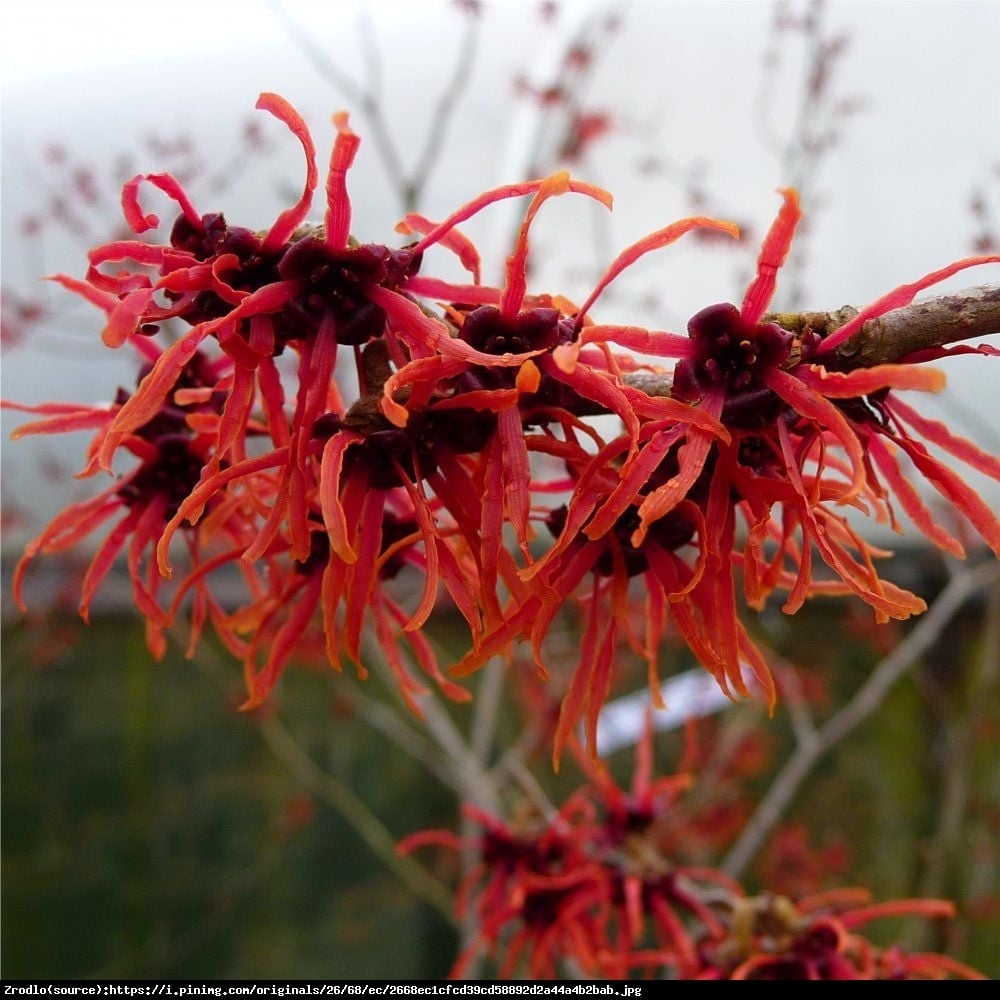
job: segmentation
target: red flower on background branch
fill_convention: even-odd
[[[692,777],[686,773],[654,778],[652,732],[648,717],[630,790],[623,790],[574,745],[574,751],[588,779],[554,815],[545,820],[529,808],[508,822],[468,805],[463,810],[483,831],[466,839],[444,830],[421,831],[402,840],[397,850],[406,853],[432,845],[455,851],[474,846],[481,860],[459,887],[456,904],[460,915],[473,908],[480,932],[455,963],[450,976],[460,979],[472,960],[485,952],[496,962],[500,977],[553,978],[569,969],[599,978],[745,979],[983,979],[980,973],[942,954],[910,953],[897,946],[882,949],[868,940],[859,929],[880,918],[912,914],[930,920],[954,916],[954,905],[942,900],[914,899],[875,904],[865,889],[842,889],[793,900],[766,892],[749,897],[737,883],[717,869],[680,863],[669,855],[670,845],[697,841],[698,812],[686,817],[689,825],[678,830],[677,818]]]

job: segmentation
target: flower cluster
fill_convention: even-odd
[[[653,779],[651,728],[647,726],[630,790],[623,790],[579,753],[590,780],[548,818],[529,808],[508,822],[468,805],[464,811],[483,831],[464,838],[445,830],[420,831],[402,841],[398,850],[408,853],[428,845],[475,852],[479,860],[459,888],[456,906],[461,917],[474,912],[478,934],[458,958],[451,972],[453,979],[466,975],[472,962],[487,956],[496,961],[499,977],[553,978],[569,972],[597,978],[756,979],[983,979],[982,974],[942,954],[909,953],[899,947],[878,948],[858,930],[878,918],[908,915],[936,919],[955,915],[951,902],[917,898],[874,905],[864,889],[840,889],[792,899],[766,892],[751,896],[719,869],[677,860],[689,844],[702,842],[697,811],[683,819],[684,791],[692,782],[688,773]]]
[[[922,611],[924,603],[876,573],[877,550],[862,539],[843,512],[850,508],[896,524],[894,503],[936,544],[958,555],[962,544],[935,521],[909,479],[908,462],[969,519],[988,544],[1000,554],[1000,520],[927,443],[1000,480],[1000,462],[923,417],[900,398],[901,390],[937,391],[943,376],[919,363],[949,352],[944,347],[865,369],[840,370],[835,349],[871,320],[910,302],[920,290],[997,255],[964,259],[887,294],[831,335],[783,328],[764,316],[800,217],[795,191],[786,191],[741,305],[712,305],[691,319],[687,335],[591,322],[589,312],[605,288],[634,261],[695,231],[737,237],[736,226],[706,217],[687,218],[651,233],[616,257],[583,304],[527,289],[531,228],[547,199],[574,193],[611,207],[608,192],[563,174],[488,190],[438,223],[411,213],[397,227],[414,241],[400,249],[354,239],[346,181],[360,142],[343,113],[336,116],[322,224],[306,223],[319,179],[314,142],[300,116],[278,95],[263,94],[257,106],[284,123],[303,148],[306,174],[301,197],[262,233],[230,224],[222,213],[201,214],[170,174],[139,175],[125,186],[122,209],[135,237],[93,249],[85,279],[55,279],[105,312],[104,343],[136,350],[144,365],[138,386],[106,408],[49,404],[20,434],[96,429],[83,474],[112,473],[115,482],[96,497],[63,511],[29,546],[14,582],[19,602],[24,569],[37,555],[74,546],[119,513],[84,581],[83,614],[119,552],[126,553],[137,606],[149,622],[151,652],[162,654],[165,628],[188,609],[192,652],[207,623],[245,664],[249,708],[264,703],[292,656],[318,646],[337,670],[348,659],[364,675],[367,628],[416,713],[426,676],[454,700],[468,695],[456,681],[525,638],[543,675],[545,637],[564,604],[578,598],[585,621],[580,659],[555,732],[556,758],[582,719],[592,739],[622,638],[647,662],[654,685],[661,638],[672,627],[728,694],[775,696],[770,671],[738,612],[783,591],[788,614],[816,594],[854,593],[884,621]],[[500,288],[482,283],[479,254],[459,225],[500,200],[531,196]],[[470,652],[447,672],[422,629],[444,593],[468,627]],[[180,211],[164,243],[139,238],[160,224],[139,202],[145,184],[174,200]],[[454,253],[470,277],[464,285],[426,274],[425,256],[436,246]],[[621,431],[605,438],[588,419],[598,413],[617,416]],[[633,583],[641,579],[645,605],[641,630],[631,615]],[[214,581],[236,575],[245,596],[222,598]],[[674,361],[672,375],[638,359],[633,352]],[[180,546],[183,540],[184,575],[166,589]],[[411,598],[395,579],[415,575],[423,581]],[[126,451],[139,463],[119,472]],[[643,370],[660,386],[645,392]]]

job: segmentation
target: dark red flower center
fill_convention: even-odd
[[[795,337],[774,323],[746,324],[735,305],[724,303],[704,308],[687,323],[693,352],[674,366],[673,396],[685,402],[697,402],[714,389],[725,389],[727,410],[722,419],[730,425],[749,425],[774,419],[775,397],[760,380],[762,375],[781,366],[788,358]]]
[[[294,568],[297,573],[307,576],[324,571],[329,561],[330,552],[329,537],[325,529],[317,521],[311,521],[310,552],[305,560],[294,561]],[[380,555],[384,553],[393,545],[417,531],[418,526],[415,518],[400,516],[387,509],[383,512],[382,533]],[[395,578],[405,565],[404,550],[402,549],[386,560],[379,573],[379,579],[384,580]]]
[[[202,227],[199,231],[183,213],[176,221],[171,232],[170,239],[172,247],[189,252],[199,260],[206,261],[227,253],[234,254],[242,260],[252,264],[253,257],[261,251],[262,241],[254,232],[243,227],[229,226],[222,213],[210,213],[202,217]]]
[[[279,279],[277,254],[264,252],[262,240],[256,233],[243,227],[229,226],[222,213],[211,213],[202,217],[202,230],[197,229],[184,214],[178,218],[171,233],[170,242],[175,248],[189,252],[201,261],[209,261],[224,255],[234,255],[239,262],[226,270],[219,276],[230,286],[242,291],[252,292]],[[203,291],[181,312],[181,318],[193,324],[221,317],[231,311],[232,305],[212,291]],[[178,298],[180,293],[167,292],[167,298]]]
[[[386,319],[384,310],[370,300],[369,293],[375,287],[397,288],[404,280],[417,272],[422,257],[409,249],[392,250],[382,245],[368,244],[334,251],[319,237],[306,237],[299,240],[286,251],[279,265],[280,277],[301,282],[302,290],[294,296],[280,315],[279,327],[284,339],[308,338],[314,334],[323,320],[329,317],[335,322],[337,342],[343,344],[362,344],[383,333]]]
[[[627,577],[642,575],[649,567],[648,559],[642,547],[636,548],[631,541],[632,534],[641,526],[637,508],[633,506],[620,516],[610,533],[614,540],[604,539],[605,550],[594,564],[594,572],[600,576],[613,576],[618,557],[611,545],[616,544]],[[668,551],[673,551],[690,542],[696,531],[696,524],[680,510],[674,510],[651,524],[644,545],[653,542]],[[563,505],[550,512],[545,522],[552,535],[558,538],[564,528],[568,513],[567,507]]]
[[[483,306],[468,313],[459,334],[464,341],[482,353],[499,356],[540,351],[551,351],[558,346],[572,342],[576,335],[573,318],[562,318],[558,309],[542,307],[526,310],[513,317],[505,316],[495,307]],[[520,404],[526,423],[546,423],[546,419],[536,419],[539,408],[559,408],[580,416],[593,415],[604,412],[601,406],[581,395],[571,386],[543,371],[537,391],[520,396]],[[513,367],[474,365],[455,382],[455,395],[467,391],[512,388],[516,383],[517,369]]]
[[[171,402],[165,402],[155,416],[132,433],[145,440],[156,443],[164,436],[190,434],[187,423],[187,415],[196,412],[208,412],[221,413],[225,405],[226,393],[213,393],[206,402],[185,406],[179,406]],[[216,379],[212,372],[208,358],[200,351],[196,351],[189,362],[182,368],[174,387],[174,391],[181,389],[198,389],[214,386]],[[133,395],[123,388],[119,388],[115,398],[116,403],[122,407]],[[152,364],[147,364],[141,369],[137,379],[138,385],[152,369]]]
[[[200,480],[204,458],[192,449],[189,437],[185,434],[161,435],[155,442],[158,450],[157,457],[143,463],[137,471],[117,492],[126,506],[145,505],[160,497],[166,501],[164,519],[172,518],[181,504],[193,491]]]
[[[378,426],[365,429],[365,440],[349,448],[344,455],[343,472],[345,476],[366,476],[369,489],[390,490],[402,486],[404,474],[410,482],[418,482],[435,470],[436,464],[430,449],[430,443],[423,434],[423,422],[418,414],[403,428],[394,427],[386,421],[380,421]],[[347,425],[338,414],[329,413],[319,418],[313,426],[313,438],[328,438]]]
[[[468,314],[459,334],[465,342],[482,353],[500,356],[552,349],[573,335],[560,330],[558,309],[551,308],[538,308],[524,311],[513,317],[504,316],[497,308],[484,306],[474,310]]]

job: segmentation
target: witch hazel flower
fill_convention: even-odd
[[[449,400],[459,405],[471,393],[477,397],[492,391],[494,408],[506,413],[515,399],[519,408],[501,422],[500,435],[508,460],[525,473],[525,458],[519,424],[544,422],[544,408],[568,410],[579,417],[605,411],[618,416],[634,441],[639,428],[635,407],[642,394],[621,384],[621,365],[628,367],[631,359],[613,357],[607,349],[584,351],[579,335],[587,311],[617,274],[646,253],[673,242],[698,227],[734,231],[733,225],[702,217],[685,220],[652,234],[622,253],[607,270],[580,309],[561,297],[527,296],[528,231],[544,200],[567,191],[581,192],[611,207],[607,191],[574,181],[564,172],[544,180],[529,206],[514,249],[507,263],[505,284],[501,291],[468,286],[450,289],[450,302],[462,301],[463,311],[450,310],[456,329],[454,337],[443,324],[428,324],[428,343],[435,353],[414,360],[387,382],[383,409],[393,422],[404,423],[408,408],[395,402],[392,395],[405,387],[413,398],[424,402],[441,381],[449,381]],[[431,231],[431,236],[456,235],[453,227],[471,215],[471,204]],[[524,549],[526,505],[522,496],[513,522],[520,545]],[[514,189],[498,189],[491,198],[510,195]],[[477,208],[486,203],[486,196],[474,203]],[[460,255],[468,262],[470,254],[463,250]],[[510,388],[519,390],[512,398]]]
[[[369,394],[345,412],[326,412],[314,422],[311,446],[301,469],[310,545],[306,559],[300,559],[283,533],[276,536],[262,554],[271,584],[226,621],[226,629],[253,637],[240,650],[250,694],[245,709],[264,702],[319,612],[328,663],[340,671],[345,653],[365,677],[361,635],[368,624],[411,710],[421,714],[415,697],[425,691],[411,676],[400,645],[404,640],[415,663],[453,700],[467,700],[467,691],[443,677],[432,648],[420,631],[436,605],[442,584],[468,623],[474,642],[481,630],[478,602],[478,576],[460,535],[438,498],[429,497],[422,483],[436,463],[418,436],[419,420],[402,430],[383,421]],[[198,522],[208,503],[220,495],[256,509],[260,518],[270,517],[282,486],[290,445],[225,467],[199,482],[180,505],[161,536],[157,550],[162,565],[175,532],[188,520]],[[405,612],[385,588],[406,564],[413,567],[424,581],[416,608]],[[384,362],[382,341],[373,341],[363,351],[362,367],[369,372]],[[244,565],[251,565],[246,548],[237,554]]]
[[[771,702],[775,692],[764,658],[736,616],[730,579],[727,590],[716,577],[708,547],[706,521],[702,508],[692,499],[685,499],[668,515],[655,522],[638,546],[633,541],[639,521],[636,506],[629,508],[608,531],[592,540],[577,531],[552,559],[544,555],[544,569],[533,577],[535,589],[451,671],[456,677],[471,673],[521,635],[531,640],[536,665],[546,673],[541,644],[564,605],[578,593],[583,629],[579,658],[562,705],[554,738],[553,759],[556,764],[581,719],[590,753],[596,754],[598,717],[612,685],[615,668],[620,659],[619,640],[623,639],[647,662],[650,691],[660,706],[658,670],[663,636],[671,626],[727,693],[750,696],[744,676],[728,667],[730,663],[747,663]],[[625,449],[625,442],[617,439],[593,457],[581,448],[573,461],[564,449],[559,450],[573,468],[586,470],[576,481],[575,494],[592,507],[614,492],[619,480],[607,457]],[[572,506],[553,509],[545,521],[554,539],[564,540]],[[633,581],[642,581],[643,611],[637,617],[630,596]],[[636,634],[636,619],[643,623],[642,634]],[[727,659],[727,641],[734,647]]]
[[[685,498],[701,472],[663,474],[662,467],[687,435],[707,451],[716,438],[729,441],[731,435],[715,414],[673,399],[651,397],[621,381],[619,358],[605,351],[605,358],[615,391],[629,409],[624,434],[607,445],[602,441],[596,456],[568,441],[535,442],[532,446],[564,461],[570,473],[571,501],[548,515],[544,522],[555,540],[545,553],[518,575],[532,587],[527,600],[510,609],[504,620],[453,669],[458,677],[474,671],[519,636],[530,637],[536,661],[542,672],[541,643],[559,611],[590,574],[590,592],[583,601],[585,626],[580,662],[564,702],[555,743],[556,761],[574,724],[584,716],[592,750],[598,715],[611,683],[617,636],[622,632],[649,664],[651,689],[657,693],[656,667],[660,641],[671,618],[699,659],[718,679],[725,690],[749,695],[739,662],[748,663],[772,701],[773,687],[763,658],[736,617],[730,577],[723,580],[707,558],[712,537],[706,529],[703,509]],[[697,216],[663,228],[623,251],[608,269],[582,307],[562,324],[566,334],[554,349],[551,361],[569,387],[588,370],[586,343],[601,340],[601,330],[584,325],[586,313],[606,287],[626,268],[645,254],[673,243],[686,233],[705,228],[733,234],[733,225]],[[640,536],[641,518],[638,495],[658,475],[669,481],[679,503]],[[635,638],[627,597],[631,579],[642,576],[648,597],[645,638]],[[721,609],[730,612],[721,631],[709,625]],[[676,553],[690,546],[697,550],[691,562]],[[720,653],[710,635],[721,633],[724,651]]]
[[[864,935],[868,923],[908,915],[936,921],[954,916],[954,904],[938,899],[907,899],[876,903],[865,888],[838,889],[794,900],[766,891],[750,896],[739,883],[715,867],[678,861],[673,848],[703,844],[700,809],[684,811],[684,796],[694,779],[684,770],[660,777],[655,775],[651,715],[647,717],[630,788],[622,788],[572,740],[569,745],[583,770],[585,781],[560,807],[542,814],[527,802],[506,820],[466,803],[462,811],[479,829],[463,838],[447,830],[424,830],[406,837],[397,847],[402,854],[433,846],[456,852],[473,848],[480,859],[457,888],[456,909],[459,915],[476,914],[479,932],[456,961],[450,976],[460,979],[476,956],[487,955],[496,961],[500,978],[522,975],[551,978],[569,969],[607,978],[730,979],[983,979],[979,972],[941,953],[911,953],[897,945],[878,947]]]
[[[486,501],[481,515],[481,569],[486,592],[496,591],[501,556],[503,523],[510,522],[523,557],[530,562],[531,469],[524,429],[529,410],[539,422],[559,422],[575,404],[586,406],[587,399],[632,418],[624,396],[609,379],[587,369],[572,383],[552,360],[553,352],[572,335],[562,308],[569,304],[557,299],[526,294],[530,227],[540,207],[550,198],[569,192],[582,193],[610,207],[610,195],[601,189],[573,180],[565,171],[529,185],[508,186],[483,195],[436,226],[416,215],[406,217],[405,228],[427,233],[416,249],[438,240],[456,252],[473,273],[476,286],[450,287],[417,282],[418,290],[447,295],[450,302],[462,302],[462,308],[447,307],[447,315],[455,327],[454,335],[445,323],[417,314],[413,304],[393,303],[399,325],[423,330],[424,348],[386,380],[381,409],[393,423],[405,427],[416,413],[426,412],[432,419],[461,420],[464,415],[485,414],[478,421],[485,431],[476,476]],[[534,193],[507,265],[504,286],[500,291],[479,285],[479,256],[455,226],[499,198]]]
[[[793,902],[785,897],[766,894],[754,897],[734,898],[719,909],[726,931],[714,940],[704,942],[699,950],[704,966],[695,978],[743,980],[982,980],[987,977],[947,955],[933,953],[908,953],[897,944],[883,949],[867,939],[859,929],[877,919],[907,915],[933,919],[954,917],[955,907],[948,900],[912,899],[872,904],[870,894],[865,889],[841,889]]]
[[[244,296],[224,316],[202,319],[186,336],[185,344],[213,335],[234,363],[230,394],[220,430],[218,460],[238,438],[253,399],[253,379],[256,372],[276,452],[282,452],[281,478],[270,514],[245,558],[258,559],[284,530],[289,534],[295,559],[305,561],[310,549],[308,479],[303,470],[315,454],[333,447],[328,430],[319,436],[314,431],[344,412],[333,377],[339,346],[353,348],[361,396],[391,391],[391,367],[376,382],[365,368],[362,347],[384,339],[391,362],[397,369],[428,354],[447,326],[426,316],[411,295],[440,291],[442,283],[416,276],[424,249],[440,241],[476,266],[471,246],[449,225],[434,228],[415,246],[395,251],[377,244],[359,244],[349,235],[351,212],[345,181],[360,142],[343,115],[334,116],[337,132],[326,185],[327,211],[321,231],[293,229],[305,215],[315,178],[312,142],[297,116],[282,103],[281,112],[306,149],[309,169],[303,201],[283,217],[275,280]],[[274,376],[271,356],[287,346],[298,353],[297,390],[290,425],[285,429],[280,384]],[[455,220],[494,200],[542,190],[546,181],[532,181],[487,193],[454,215]],[[391,425],[369,411],[364,426],[354,425],[351,434],[391,431]],[[206,468],[204,482],[220,488],[233,477],[216,462]],[[488,402],[471,397],[469,409],[487,410]],[[170,381],[170,371],[160,372],[162,385]],[[272,232],[264,243],[278,243]],[[569,188],[590,188],[571,181]],[[239,460],[245,453],[238,449],[232,455]]]
[[[41,554],[60,552],[76,546],[118,515],[119,519],[95,552],[84,576],[79,611],[86,621],[97,590],[121,553],[125,552],[135,605],[146,620],[147,645],[156,659],[162,657],[166,648],[164,630],[171,618],[158,599],[162,580],[154,556],[156,544],[172,516],[196,484],[211,448],[211,436],[198,430],[202,420],[216,416],[220,401],[211,399],[187,404],[165,404],[145,423],[125,436],[122,443],[136,461],[131,470],[116,477],[115,482],[92,498],[70,505],[57,515],[37,538],[29,542],[14,572],[13,593],[20,608],[24,611],[23,581],[31,562]],[[78,406],[71,404],[48,404],[25,406],[4,401],[3,407],[45,415],[41,419],[15,430],[14,439],[28,435],[62,433],[87,429],[97,430],[88,450],[88,463],[80,475],[86,477],[98,471],[97,456],[119,413],[132,396],[122,389],[110,406]],[[207,357],[197,352],[179,374],[178,386],[200,398],[200,389],[213,384],[217,375]],[[247,521],[234,510],[218,528],[219,537],[246,541]],[[197,566],[203,550],[199,531],[185,532],[189,555]],[[152,344],[144,344],[147,370],[160,354]]]
[[[142,211],[138,198],[140,187],[147,182],[174,199],[182,211],[165,246],[134,240],[117,241],[92,250],[86,282],[60,275],[55,279],[104,310],[109,319],[102,335],[106,344],[116,348],[126,341],[156,336],[162,323],[175,317],[190,324],[190,329],[166,349],[118,416],[102,449],[101,463],[107,468],[124,435],[147,420],[168,396],[181,370],[206,338],[212,336],[240,362],[230,373],[228,413],[221,441],[225,453],[243,431],[252,393],[244,368],[252,375],[262,366],[268,369],[266,400],[280,412],[281,400],[276,398],[277,375],[269,361],[279,351],[272,328],[260,324],[251,332],[248,319],[269,313],[288,299],[294,288],[282,282],[277,266],[290,238],[306,216],[317,181],[314,146],[303,121],[282,97],[263,93],[257,105],[282,121],[302,143],[308,167],[303,193],[296,205],[282,213],[265,234],[229,225],[221,213],[199,214],[178,181],[168,174],[139,175],[125,186],[122,201],[124,215],[136,235],[159,226],[159,217]],[[129,262],[133,267],[107,274],[106,265]]]
[[[627,978],[640,968],[658,972],[668,968],[677,978],[692,978],[700,968],[697,941],[721,933],[724,928],[706,898],[742,896],[744,891],[734,880],[715,868],[678,862],[669,852],[670,842],[691,837],[690,821],[679,820],[679,806],[694,777],[680,768],[675,774],[655,776],[652,715],[648,713],[637,745],[631,787],[622,789],[605,770],[585,755],[574,741],[569,745],[588,780],[569,800],[588,803],[594,810],[589,832],[592,848],[610,878],[612,889],[604,930],[608,943],[601,956],[602,973],[610,978]],[[588,815],[581,807],[576,814]]]
[[[361,501],[350,537],[363,557],[349,565],[332,553],[328,535],[317,518],[312,533],[312,548],[308,560],[292,562],[290,569],[272,571],[270,588],[260,598],[238,609],[230,623],[249,638],[242,654],[248,699],[241,707],[246,711],[264,704],[292,656],[300,653],[306,636],[315,629],[317,616],[322,619],[322,647],[327,665],[342,671],[344,654],[356,665],[361,679],[368,677],[361,646],[363,631],[369,629],[408,709],[421,718],[420,699],[428,690],[413,673],[411,662],[452,701],[468,701],[470,693],[444,676],[432,645],[419,630],[408,625],[412,617],[390,593],[389,582],[407,565],[426,573],[428,560],[420,550],[421,532],[404,496],[368,491],[361,499],[357,494],[347,502]],[[473,607],[471,594],[463,587],[471,567],[459,561],[442,539],[437,555],[447,563],[443,574],[466,611]],[[274,563],[277,552],[268,552],[268,561]]]
[[[589,817],[579,815],[582,802],[567,802],[551,823],[527,809],[508,822],[467,803],[462,812],[482,830],[464,839],[447,830],[426,830],[401,840],[396,849],[402,854],[433,845],[458,852],[473,846],[481,858],[457,890],[456,908],[461,917],[472,910],[477,918],[478,933],[458,957],[448,977],[460,980],[475,957],[484,954],[497,959],[500,979],[517,977],[523,967],[531,978],[557,978],[566,959],[574,962],[590,975],[600,974],[600,959],[605,947],[603,916],[611,888],[607,874],[589,849]]]
[[[126,186],[123,201],[126,217],[138,234],[158,224],[157,217],[141,213],[136,192],[146,180],[172,196],[183,210],[166,247],[125,240],[93,251],[87,283],[60,275],[59,281],[104,309],[109,318],[103,339],[113,347],[130,338],[155,335],[161,322],[176,317],[193,325],[162,356],[115,420],[100,455],[106,469],[125,435],[145,422],[170,394],[185,363],[208,337],[214,338],[230,363],[217,388],[228,396],[218,429],[217,453],[206,475],[216,474],[228,454],[239,460],[246,456],[243,442],[258,389],[276,447],[289,446],[275,516],[266,522],[252,554],[259,555],[278,534],[286,502],[292,507],[288,522],[298,556],[307,557],[309,541],[298,469],[310,447],[312,425],[328,408],[338,344],[358,345],[382,333],[386,321],[381,308],[371,302],[367,291],[376,284],[398,285],[419,266],[419,258],[408,251],[354,243],[349,236],[350,210],[345,178],[360,142],[341,113],[334,118],[339,135],[333,149],[327,183],[327,210],[324,224],[317,232],[302,229],[318,179],[314,144],[302,119],[281,97],[265,93],[257,104],[283,121],[301,142],[308,164],[302,197],[262,235],[228,225],[220,214],[199,215],[177,181],[168,175],[141,176]],[[290,427],[284,413],[284,391],[273,359],[289,346],[299,354],[297,395]],[[101,266],[125,260],[161,272],[154,278],[142,270],[106,275]],[[168,306],[157,305],[156,295],[169,299]]]
[[[685,425],[682,417],[643,424],[643,446],[623,463],[617,487],[597,510],[579,503],[574,528],[593,540],[604,537],[635,504],[637,521],[631,544],[641,545],[659,520],[672,514],[685,499],[694,499],[705,515],[708,566],[698,586],[711,586],[723,625],[711,641],[737,691],[740,669],[732,566],[742,564],[746,599],[757,607],[777,585],[791,591],[783,609],[793,613],[810,594],[850,590],[872,606],[878,619],[902,618],[926,608],[922,600],[879,578],[873,562],[882,552],[866,543],[835,507],[847,505],[885,515],[890,487],[896,491],[903,507],[933,540],[956,552],[958,544],[937,527],[896,463],[897,449],[909,455],[934,486],[964,512],[995,549],[998,520],[953,471],[931,457],[912,432],[918,431],[983,472],[997,476],[996,460],[923,418],[895,397],[895,389],[935,391],[944,384],[940,373],[908,363],[925,360],[928,354],[850,372],[829,372],[821,363],[867,320],[911,301],[915,293],[965,268],[998,260],[987,255],[958,262],[883,297],[826,342],[808,332],[801,337],[763,319],[801,214],[794,191],[783,191],[783,207],[761,246],[756,274],[739,308],[728,303],[709,307],[691,319],[688,336],[611,326],[585,326],[580,338],[583,343],[613,343],[674,360],[672,398],[710,416],[725,428],[723,433]],[[839,580],[816,582],[812,576],[813,545]],[[738,551],[735,516],[739,510],[748,524],[747,543]],[[567,530],[560,544],[575,536]]]

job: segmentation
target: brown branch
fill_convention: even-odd
[[[910,670],[938,639],[945,626],[967,601],[986,587],[996,585],[1000,568],[994,561],[964,571],[953,578],[902,642],[880,662],[857,693],[816,732],[805,736],[781,769],[754,813],[721,865],[722,870],[734,878],[739,878],[785,811],[820,758],[834,747],[881,705],[889,689]]]
[[[866,322],[858,333],[834,351],[834,358],[826,361],[827,367],[837,370],[849,370],[893,363],[920,351],[956,342],[1000,333],[1000,285],[984,285],[912,304]],[[789,331],[800,335],[809,330],[826,338],[858,314],[858,309],[848,306],[827,312],[772,313],[765,316],[763,321],[775,323]],[[671,394],[671,375],[635,371],[624,376],[625,383],[652,396],[666,396]],[[793,348],[792,360],[798,360]]]
[[[985,285],[911,304],[866,322],[856,334],[837,348],[832,359],[823,361],[829,369],[849,370],[896,362],[919,351],[977,337],[1000,333],[1000,285]],[[826,338],[855,317],[859,311],[849,305],[830,312],[772,313],[763,318],[797,334],[810,331]]]
[[[884,363],[892,363],[918,351],[1000,332],[1000,285],[984,285],[918,303],[890,312],[879,318],[868,321],[859,332],[836,350],[838,368],[862,368]]]

